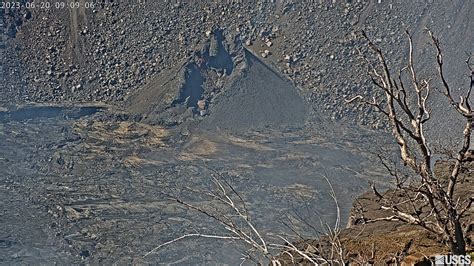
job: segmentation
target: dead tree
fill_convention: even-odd
[[[473,112],[470,101],[470,96],[474,82],[473,80],[474,72],[469,56],[466,62],[469,72],[470,82],[459,102],[453,98],[451,87],[447,81],[445,74],[443,52],[439,40],[431,31],[427,29],[436,53],[437,76],[441,81],[443,93],[451,106],[465,120],[463,134],[459,141],[460,146],[453,161],[454,165],[448,180],[435,176],[433,168],[433,152],[425,136],[425,130],[424,125],[431,119],[431,111],[427,100],[431,92],[431,78],[421,79],[415,70],[413,54],[413,43],[410,33],[406,31],[409,47],[407,65],[395,73],[389,66],[385,55],[379,47],[372,42],[365,32],[360,32],[365,45],[365,51],[358,50],[368,66],[368,74],[374,86],[384,95],[380,97],[372,97],[371,101],[362,95],[358,95],[345,101],[349,103],[358,100],[374,108],[386,118],[399,149],[402,162],[409,173],[403,173],[385,162],[384,164],[396,181],[395,192],[401,195],[398,200],[379,193],[374,184],[372,188],[383,209],[391,211],[392,215],[376,220],[395,220],[419,226],[437,235],[441,235],[453,254],[466,254],[466,241],[461,218],[471,207],[473,201],[473,197],[461,200],[455,193],[462,164],[469,152],[473,122]]]
[[[211,179],[213,186],[210,190],[203,190],[187,187],[185,193],[193,193],[207,204],[203,205],[198,203],[192,203],[178,196],[164,193],[165,196],[186,208],[212,220],[212,222],[223,230],[208,232],[193,231],[170,240],[157,246],[145,254],[144,257],[150,256],[167,246],[189,238],[201,238],[235,242],[247,247],[242,254],[242,263],[249,260],[258,265],[268,264],[264,260],[269,261],[271,265],[282,265],[282,255],[288,257],[295,264],[302,261],[308,264],[344,265],[344,252],[340,243],[339,232],[340,210],[333,187],[327,179],[330,189],[330,195],[336,205],[337,217],[336,224],[332,227],[325,223],[330,248],[323,251],[309,243],[305,244],[303,248],[299,245],[294,243],[285,235],[276,232],[264,234],[258,228],[251,217],[246,202],[220,171],[209,168],[205,168],[211,172]]]

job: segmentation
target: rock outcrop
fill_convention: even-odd
[[[431,265],[428,259],[433,259],[435,255],[442,255],[450,253],[449,247],[441,242],[441,237],[433,235],[420,227],[396,221],[379,221],[371,223],[364,223],[368,220],[391,216],[390,212],[381,209],[376,197],[370,192],[366,192],[354,201],[347,227],[341,231],[340,238],[347,262],[358,263],[371,263],[377,265]],[[460,197],[461,201],[471,197],[474,189],[474,156],[470,155],[464,163],[455,195]],[[466,233],[467,243],[469,253],[474,250],[473,242],[474,238],[474,213],[471,209],[463,217],[461,221],[468,229]],[[453,165],[450,161],[438,161],[435,165],[435,175],[446,178]],[[317,240],[310,240],[297,243],[304,251],[309,245],[317,247],[329,248],[326,237]],[[383,193],[398,196],[395,190],[389,189]],[[291,264],[288,257],[283,256],[283,260]],[[298,259],[304,264],[304,259]]]

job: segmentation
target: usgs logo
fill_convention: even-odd
[[[471,265],[471,256],[469,255],[436,255],[435,258],[435,265]]]

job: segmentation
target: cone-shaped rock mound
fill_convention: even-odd
[[[249,51],[242,49],[236,65],[237,71],[224,71],[205,63],[198,64],[194,61],[185,62],[151,79],[149,83],[130,97],[126,103],[127,108],[130,112],[140,115],[146,122],[170,125],[177,125],[190,120],[200,121],[198,127],[204,129],[246,130],[253,128],[273,126],[298,126],[304,123],[307,113],[306,104],[294,86],[277,72],[259,59]],[[217,90],[212,86],[206,88],[207,79],[211,80],[216,71],[227,74],[221,74],[222,86]]]

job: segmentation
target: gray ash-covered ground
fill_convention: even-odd
[[[107,112],[70,120],[57,117],[2,121],[1,126],[1,144],[0,172],[3,196],[16,195],[5,202],[2,223],[7,226],[0,237],[5,244],[0,250],[4,263],[25,262],[38,257],[45,262],[135,263],[180,261],[184,264],[214,262],[238,263],[240,255],[234,248],[243,248],[237,243],[191,240],[178,243],[143,259],[144,254],[157,245],[185,233],[197,230],[211,233],[219,231],[214,223],[168,199],[162,192],[173,194],[188,199],[185,187],[205,191],[210,188],[210,168],[222,172],[247,202],[255,223],[262,232],[283,232],[287,230],[280,221],[295,211],[317,224],[319,217],[330,222],[335,219],[334,204],[327,193],[329,188],[323,176],[328,177],[335,186],[343,211],[343,219],[347,218],[352,199],[365,189],[368,176],[383,182],[383,174],[370,163],[372,155],[362,147],[370,144],[373,133],[351,133],[341,128],[337,136],[327,136],[323,127],[311,127],[253,130],[241,134],[201,130],[191,132],[128,121],[111,120]],[[302,224],[294,225],[309,237],[314,233]],[[39,244],[31,240],[30,229],[37,231]],[[18,219],[25,219],[36,224],[31,228],[24,223],[17,223]],[[69,257],[59,257],[60,252],[65,253]],[[12,215],[15,209],[21,215]]]
[[[417,56],[424,56],[418,66],[423,73],[431,73],[434,58],[423,32],[425,26],[433,27],[446,47],[448,72],[453,86],[465,85],[464,51],[472,50],[473,4],[469,1],[456,1],[449,4],[427,1],[397,2],[347,1],[343,3],[281,1],[252,3],[244,1],[229,4],[217,2],[181,3],[165,1],[96,1],[95,8],[64,9],[0,10],[2,20],[0,104],[0,191],[2,202],[0,241],[0,263],[143,263],[176,262],[181,264],[223,262],[236,264],[240,255],[230,247],[242,247],[237,244],[192,240],[176,244],[144,259],[144,254],[160,243],[197,229],[213,233],[214,224],[166,198],[164,192],[186,197],[185,187],[207,189],[212,169],[223,172],[248,203],[257,225],[264,232],[288,232],[280,221],[284,215],[296,211],[319,223],[318,216],[333,222],[335,211],[324,176],[328,176],[340,198],[343,220],[347,218],[353,198],[366,189],[368,179],[386,184],[384,173],[376,163],[375,153],[391,147],[386,137],[350,124],[354,122],[377,128],[383,126],[375,113],[361,105],[345,105],[344,100],[358,93],[375,94],[355,51],[362,43],[354,38],[356,30],[365,29],[388,54],[392,65],[397,66],[405,55],[406,43],[402,33],[406,28],[413,32]],[[442,113],[442,121],[433,123],[436,135],[457,128],[446,123],[455,120],[447,113]],[[315,234],[303,224],[295,224],[295,228],[313,238]],[[444,99],[434,93],[435,106],[443,106]]]

